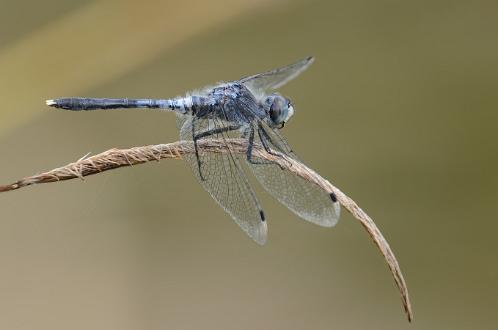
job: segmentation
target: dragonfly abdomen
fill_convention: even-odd
[[[140,99],[118,98],[64,98],[49,100],[46,101],[47,105],[57,108],[68,110],[77,111],[121,109],[142,108],[171,110],[186,113],[192,105],[191,97],[181,97],[173,99]]]

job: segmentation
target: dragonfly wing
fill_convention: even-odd
[[[235,221],[251,238],[261,245],[265,244],[267,237],[267,227],[262,209],[235,154],[231,152],[210,153],[199,150],[198,159],[195,153],[185,154],[183,157],[191,167],[195,176],[212,197]],[[180,128],[180,140],[192,141],[194,134],[201,134],[207,132],[217,132],[204,137],[207,139],[214,139],[225,140],[232,134],[241,134],[232,129],[231,124],[218,118],[199,118],[178,114],[177,121]]]
[[[279,68],[266,72],[242,78],[239,82],[247,86],[252,91],[257,93],[262,91],[266,91],[272,89],[277,89],[296,77],[313,63],[314,59],[313,57],[308,57],[297,62],[284,67]]]
[[[335,195],[331,194],[312,182],[307,181],[287,169],[283,169],[278,165],[274,163],[263,163],[263,164],[247,162],[255,176],[262,186],[274,197],[293,212],[302,218],[308,221],[321,226],[330,227],[334,226],[338,221],[340,214],[340,206],[336,199]],[[259,129],[260,133],[255,133],[255,140],[258,139],[260,144],[266,143],[270,148],[286,155],[292,158],[297,159],[282,136],[276,131],[262,123]]]

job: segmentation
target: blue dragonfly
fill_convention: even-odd
[[[313,63],[313,57],[307,57],[295,63],[269,71],[245,77],[235,81],[225,82],[188,93],[183,96],[169,99],[87,98],[76,97],[47,100],[47,105],[57,108],[76,111],[138,108],[163,110],[176,113],[178,127],[181,140],[193,142],[194,152],[183,156],[199,181],[212,197],[254,241],[260,244],[265,244],[267,237],[267,229],[266,218],[261,205],[247,178],[242,163],[245,162],[259,182],[272,196],[301,218],[320,226],[331,227],[337,223],[340,213],[340,206],[334,193],[328,193],[312,182],[307,181],[273,162],[255,157],[255,146],[261,146],[267,153],[298,159],[280,132],[287,122],[294,115],[294,106],[290,99],[279,94],[276,90],[299,75]],[[228,152],[219,153],[205,152],[198,147],[200,140],[213,139],[226,142]],[[228,141],[233,138],[241,138],[247,140],[247,151],[243,154],[232,152]]]

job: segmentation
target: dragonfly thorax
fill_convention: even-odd
[[[269,126],[276,128],[283,128],[285,123],[291,118],[294,113],[294,109],[290,100],[275,92],[266,98],[263,104],[264,109],[268,116],[269,120]]]

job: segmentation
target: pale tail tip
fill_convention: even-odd
[[[46,100],[46,105],[50,106],[54,106],[56,103],[54,100],[50,99],[51,100]]]

